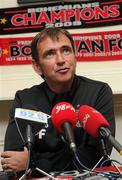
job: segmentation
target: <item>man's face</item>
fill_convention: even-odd
[[[69,39],[65,36],[66,35],[61,34],[59,35],[59,39],[53,40],[48,37],[38,44],[39,59],[40,69],[41,74],[39,75],[43,74],[45,79],[49,85],[52,84],[71,81],[71,80],[74,76],[76,65],[75,55],[73,51],[72,46]]]

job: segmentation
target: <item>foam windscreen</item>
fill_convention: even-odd
[[[110,128],[110,126],[108,122],[104,117],[102,114],[92,107],[91,107],[87,105],[83,105],[79,108],[78,117],[81,127],[82,126],[86,132],[94,137],[99,137],[99,131],[100,127],[105,127]]]
[[[65,102],[61,102],[57,104],[53,107],[51,115],[52,121],[54,126],[59,132],[63,132],[62,126],[64,122],[69,122],[71,125],[73,129],[76,125],[77,120],[76,119],[76,112],[74,108],[70,103]]]

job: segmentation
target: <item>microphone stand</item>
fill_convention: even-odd
[[[107,152],[104,140],[102,137],[100,140],[102,149],[103,151],[103,155],[100,159],[92,169],[94,171],[96,167],[101,163],[99,162],[103,162],[101,161],[107,157],[109,160],[110,158]]]
[[[32,126],[28,124],[26,128],[26,143],[28,151],[28,155],[26,168],[25,173],[18,179],[21,180],[26,180],[27,175],[31,172],[31,169],[29,167],[31,155],[31,151],[32,151],[35,140],[34,134],[33,131]]]
[[[54,180],[59,180],[59,178],[56,178],[42,170],[36,167],[35,169],[39,172],[43,174],[49,178],[53,179]],[[26,177],[29,172],[31,172],[31,169],[28,169],[27,173],[22,175],[20,179],[19,177],[19,180],[25,180]]]
[[[107,158],[107,159],[111,160],[110,156],[108,155],[106,147],[105,142],[103,138],[100,139],[102,149],[103,151],[103,155],[100,159],[92,169],[93,172],[97,166],[102,162],[102,160]],[[113,165],[117,170],[121,175],[121,172],[119,168],[118,168],[114,162],[112,162]]]

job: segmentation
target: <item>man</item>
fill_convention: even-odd
[[[31,45],[33,61],[32,60],[32,65],[37,74],[41,76],[45,81],[39,85],[34,86],[23,90],[17,91],[10,114],[10,122],[8,126],[5,138],[5,142],[4,151],[1,155],[2,159],[1,163],[4,170],[9,171],[21,172],[26,169],[27,159],[28,155],[28,151],[25,145],[25,129],[21,133],[18,129],[24,129],[23,121],[21,121],[18,128],[14,118],[15,112],[15,108],[23,108],[29,106],[36,107],[36,109],[42,112],[46,113],[50,115],[53,107],[59,102],[65,101],[73,105],[75,109],[78,109],[81,105],[86,104],[93,107],[99,111],[108,121],[110,125],[113,136],[115,135],[115,123],[113,105],[113,98],[111,88],[105,83],[97,81],[92,80],[75,74],[76,68],[76,64],[74,43],[72,38],[70,34],[65,30],[58,28],[47,28],[38,33],[33,40]],[[35,167],[41,167],[42,162],[48,162],[48,167],[45,168],[45,171],[59,171],[76,169],[74,158],[67,145],[65,141],[65,136],[63,139],[62,137],[53,126],[51,119],[49,119],[48,123],[48,127],[43,127],[43,134],[41,129],[35,136],[35,144],[33,148],[33,155],[32,159],[30,163],[30,168],[34,162]],[[94,166],[99,160],[103,155],[103,151],[100,142],[100,138],[94,138],[89,135],[79,126],[74,129],[74,134],[77,147],[78,153],[79,158],[83,165],[89,168],[93,168]],[[112,149],[111,145],[107,144],[107,149],[109,156]]]

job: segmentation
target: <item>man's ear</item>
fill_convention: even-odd
[[[32,61],[32,66],[34,70],[37,74],[41,76],[42,74],[42,69],[40,65],[40,64],[35,61]]]

